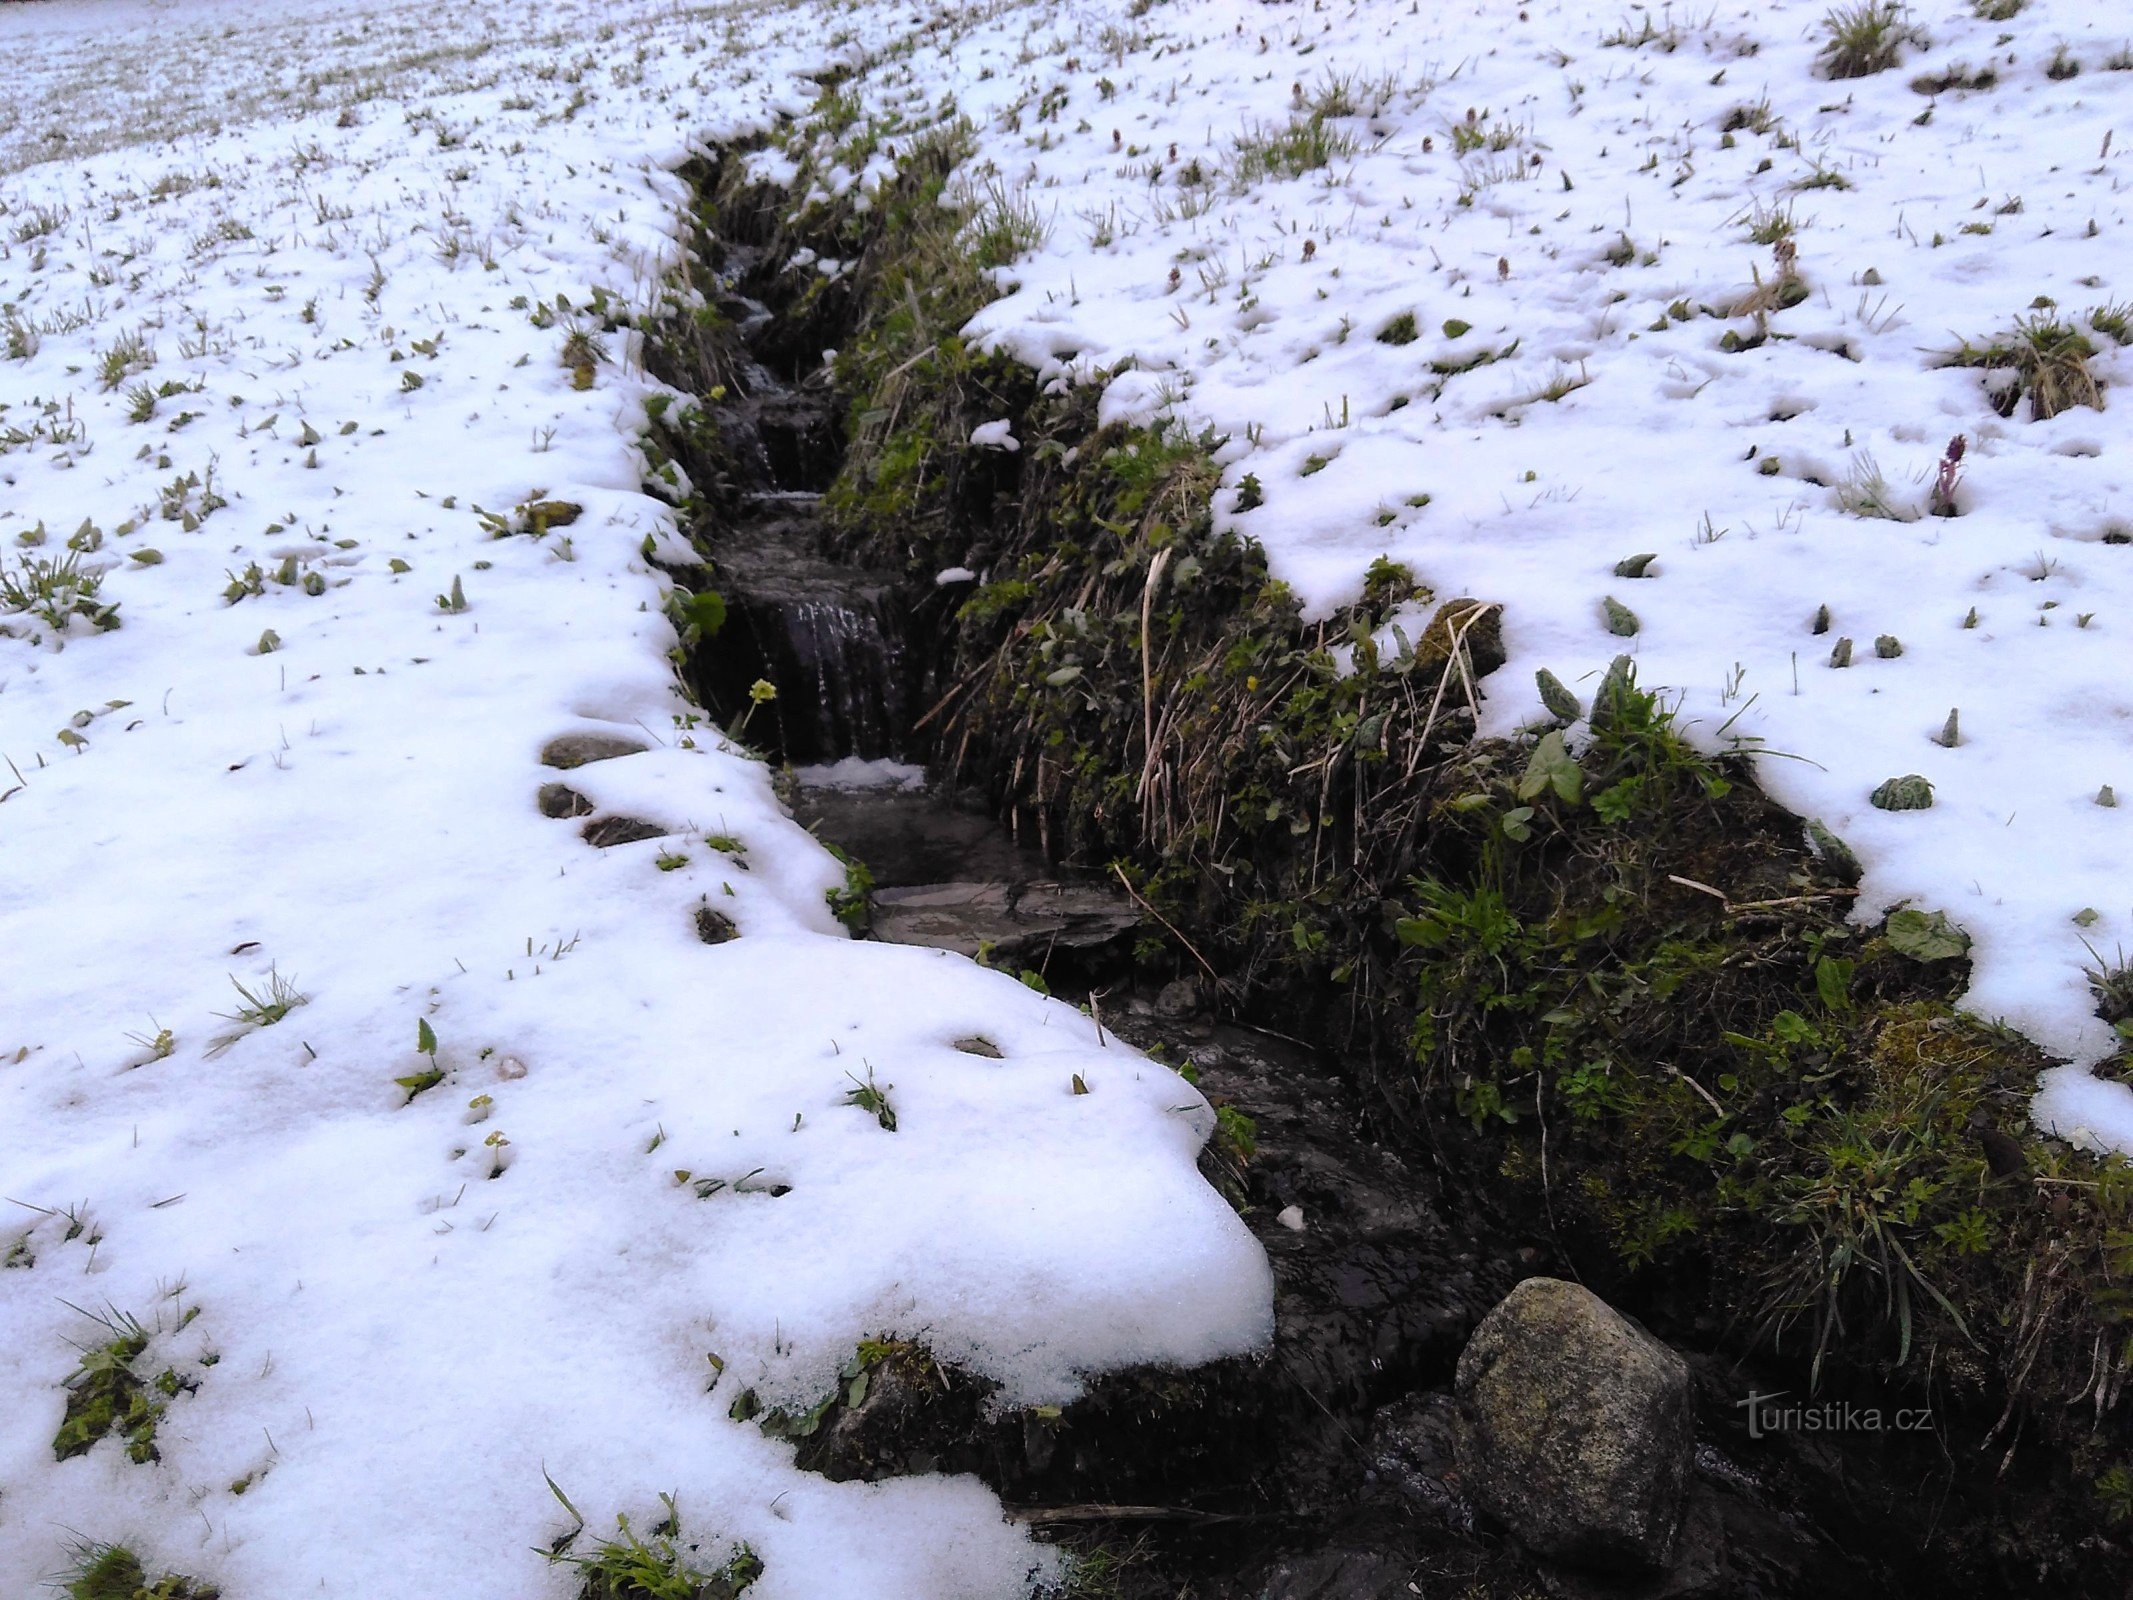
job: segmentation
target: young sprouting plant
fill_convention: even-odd
[[[1966,436],[1958,434],[1950,441],[1938,466],[1935,480],[1929,495],[1929,509],[1933,515],[1945,518],[1953,517],[1959,514],[1955,493],[1959,483],[1959,470],[1966,451]]]
[[[580,1530],[573,1528],[549,1559],[576,1568],[583,1580],[578,1600],[736,1600],[762,1575],[763,1563],[748,1544],[735,1545],[723,1565],[709,1570],[694,1564],[699,1542],[685,1541],[672,1494],[663,1494],[666,1513],[649,1531],[649,1539],[638,1538],[625,1515],[617,1515],[617,1535],[581,1557],[561,1553]],[[576,1515],[575,1509],[564,1499],[562,1503]]]
[[[236,1013],[215,1013],[224,1020],[240,1024],[235,1030],[212,1041],[207,1052],[210,1057],[220,1056],[249,1031],[273,1025],[284,1019],[291,1010],[308,1003],[309,999],[271,965],[268,978],[262,989],[255,991],[232,976],[230,981],[240,997],[240,1005]]]
[[[174,1053],[176,1046],[175,1036],[172,1030],[159,1024],[151,1016],[150,1023],[156,1031],[152,1034],[130,1031],[125,1037],[147,1053],[145,1061],[136,1064],[141,1065],[165,1059]]]
[[[876,1084],[873,1070],[869,1064],[864,1081],[847,1072],[855,1087],[845,1093],[842,1103],[862,1109],[872,1115],[884,1131],[897,1132],[897,1115],[887,1096],[894,1084]]]
[[[80,569],[78,553],[70,550],[64,557],[22,556],[12,568],[0,562],[0,613],[24,613],[38,618],[59,634],[65,634],[77,615],[102,632],[119,627],[118,604],[99,599],[102,575]]]
[[[848,927],[856,931],[864,930],[869,923],[871,908],[870,894],[874,886],[873,875],[865,863],[852,857],[832,843],[824,842],[844,867],[843,885],[825,891],[825,899],[833,915]]]
[[[455,573],[449,592],[436,596],[435,602],[440,610],[450,614],[464,613],[468,608],[461,576]]]
[[[410,1103],[420,1094],[442,1082],[445,1074],[438,1061],[438,1040],[428,1020],[418,1018],[417,1050],[429,1058],[429,1066],[408,1075],[394,1078],[394,1083],[405,1091],[404,1105]]]

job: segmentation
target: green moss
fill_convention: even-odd
[[[166,1574],[150,1583],[140,1558],[124,1546],[104,1544],[84,1546],[78,1553],[73,1571],[64,1581],[67,1600],[219,1600],[220,1590],[178,1575]]]
[[[76,1370],[65,1382],[67,1397],[62,1423],[52,1442],[56,1457],[62,1461],[85,1453],[108,1434],[122,1438],[129,1460],[143,1464],[160,1459],[154,1437],[169,1398],[197,1386],[168,1369],[145,1381],[134,1369],[151,1338],[135,1319],[116,1312],[102,1319],[113,1337],[83,1350]]]

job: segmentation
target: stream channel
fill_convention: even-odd
[[[1056,1419],[987,1412],[983,1385],[961,1380],[946,1397],[922,1382],[877,1381],[861,1408],[835,1411],[800,1447],[800,1463],[840,1479],[936,1470],[978,1473],[1019,1518],[1089,1558],[1078,1594],[1316,1600],[1423,1595],[1907,1595],[1949,1592],[1890,1519],[1897,1492],[1820,1442],[1747,1438],[1736,1404],[1753,1378],[1720,1357],[1686,1350],[1697,1388],[1700,1447],[1690,1517],[1673,1570],[1637,1580],[1609,1580],[1546,1566],[1476,1522],[1452,1455],[1450,1389],[1457,1357],[1477,1322],[1520,1277],[1575,1273],[1548,1240],[1492,1210],[1422,1138],[1377,1127],[1339,1059],[1300,1041],[1211,1012],[1206,984],[1135,972],[1135,941],[1156,930],[1115,883],[1011,839],[977,800],[928,783],[923,713],[935,690],[921,618],[929,599],[896,573],[859,570],[832,559],[819,508],[841,462],[840,401],[818,351],[780,351],[771,262],[729,244],[720,309],[738,325],[751,356],[716,416],[744,465],[739,514],[698,530],[729,610],[690,664],[694,686],[711,713],[789,771],[788,803],[802,823],[872,871],[870,938],[950,948],[1029,975],[1138,1046],[1194,1066],[1207,1097],[1250,1118],[1250,1149],[1217,1140],[1201,1165],[1263,1243],[1276,1274],[1276,1342],[1266,1357],[1183,1373],[1110,1374]],[[775,685],[776,698],[748,708],[759,680]]]

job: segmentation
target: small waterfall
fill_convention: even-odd
[[[748,523],[719,548],[719,573],[728,604],[728,621],[704,664],[705,688],[717,706],[745,708],[753,683],[765,679],[779,690],[776,699],[758,707],[748,721],[748,739],[773,756],[796,764],[902,756],[911,717],[911,654],[905,643],[905,620],[892,575],[838,565],[817,558],[807,499],[789,492],[774,502],[783,512]]]

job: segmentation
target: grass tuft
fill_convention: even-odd
[[[1236,139],[1236,182],[1240,189],[1269,178],[1294,178],[1328,166],[1332,161],[1354,155],[1359,147],[1354,137],[1315,115],[1295,120],[1280,128],[1256,128]]]
[[[1910,20],[1909,8],[1899,0],[1862,0],[1859,4],[1833,9],[1821,24],[1827,38],[1817,58],[1828,78],[1849,79],[1873,75],[1895,66],[1905,44],[1924,44],[1924,36]]]
[[[2029,401],[2032,418],[2042,422],[2077,406],[2103,409],[2102,385],[2087,365],[2097,353],[2094,343],[2073,323],[2042,311],[2018,319],[2011,330],[1981,345],[1966,341],[1942,362],[1947,366],[1983,369],[2001,376],[1988,388],[1993,407],[2001,416],[2012,416],[2025,396]],[[2122,315],[2114,308],[2101,309],[2109,324],[2090,323],[2115,338],[2115,328],[2123,326]]]
[[[672,1495],[661,1495],[667,1512],[644,1539],[635,1534],[626,1516],[617,1515],[617,1534],[586,1555],[552,1558],[577,1569],[583,1579],[577,1600],[736,1600],[762,1575],[764,1565],[748,1545],[738,1545],[720,1566],[710,1569],[697,1564],[700,1544],[685,1540]]]

